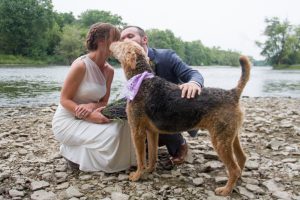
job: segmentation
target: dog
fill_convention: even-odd
[[[243,112],[241,108],[239,100],[242,92],[250,76],[250,62],[246,56],[241,56],[239,60],[242,68],[242,73],[239,81],[236,87],[230,90],[226,90],[217,88],[202,88],[201,94],[193,98],[189,99],[181,97],[181,91],[178,85],[169,82],[164,79],[157,76],[150,78],[144,79],[134,99],[127,102],[126,110],[137,160],[137,170],[131,173],[129,177],[130,181],[137,181],[144,172],[151,172],[155,170],[158,151],[158,133],[167,134],[195,129],[205,129],[209,131],[212,144],[220,159],[224,164],[228,171],[228,180],[225,186],[216,188],[215,193],[218,195],[226,196],[230,194],[238,179],[240,177],[246,161],[246,156],[241,146],[239,139],[239,133],[241,129],[243,121]],[[142,47],[136,43],[131,41],[113,42],[110,46],[111,53],[121,64],[127,80],[146,71],[153,74],[153,72],[149,64],[149,59]],[[148,164],[146,167],[145,141],[147,137],[148,147]]]

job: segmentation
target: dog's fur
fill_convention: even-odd
[[[203,88],[201,94],[191,99],[181,98],[181,91],[177,85],[169,82],[157,76],[143,81],[135,99],[127,103],[127,114],[137,158],[137,171],[130,174],[130,180],[137,181],[144,171],[151,172],[155,169],[157,159],[158,143],[158,133],[171,133],[185,131],[193,129],[207,129],[210,134],[212,143],[220,159],[222,160],[228,171],[229,178],[225,186],[217,188],[215,192],[219,195],[229,195],[232,191],[238,178],[240,177],[246,161],[246,156],[241,147],[239,139],[239,132],[241,128],[243,120],[243,115],[239,101],[242,92],[250,76],[250,63],[247,57],[241,55],[240,60],[242,68],[242,74],[237,86],[230,90],[226,90],[215,88]],[[125,73],[127,79],[146,71],[152,72],[147,56],[142,48],[134,42],[128,41],[124,42],[114,42],[110,47],[114,57],[119,60]],[[149,161],[149,165],[145,169],[145,144],[146,136],[148,141]]]

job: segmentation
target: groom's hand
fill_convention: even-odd
[[[193,82],[190,82],[186,83],[179,85],[179,87],[182,91],[182,96],[180,97],[184,98],[185,97],[189,99],[190,98],[194,98],[196,94],[200,95],[201,91],[201,87],[195,83]]]

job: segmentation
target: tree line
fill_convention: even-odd
[[[90,26],[97,22],[105,22],[113,24],[121,29],[128,24],[123,21],[122,17],[109,11],[95,10],[87,10],[83,12],[76,18],[72,12],[62,13],[53,10],[52,0],[0,0],[0,55],[8,57],[12,55],[16,55],[39,60],[45,60],[49,63],[60,63],[69,64],[78,56],[86,53],[84,43],[87,31]],[[200,40],[192,41],[184,41],[180,38],[175,36],[171,30],[150,29],[146,31],[149,38],[149,46],[156,48],[169,48],[175,50],[177,53],[187,64],[196,66],[203,65],[220,65],[239,66],[238,60],[240,53],[235,51],[223,50],[218,47],[211,48],[204,46]],[[287,37],[288,34],[280,32],[282,39],[290,41],[285,43],[284,48],[279,57],[280,64],[285,63],[292,64],[299,63],[299,42],[296,46],[297,36]],[[265,35],[270,38],[265,43],[259,42],[256,43],[263,48],[262,55],[266,56],[268,62],[272,64],[277,59],[273,58],[276,53],[270,53],[272,49],[272,42],[277,32],[271,31],[272,27],[276,29],[275,25],[281,25],[280,21],[274,24],[268,24]],[[298,28],[295,32],[299,35],[300,32]],[[279,37],[276,44],[280,42]],[[294,50],[287,50],[292,47]],[[289,28],[285,29],[288,33]],[[297,56],[294,52],[298,52]]]

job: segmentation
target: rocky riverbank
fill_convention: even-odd
[[[54,138],[51,131],[51,122],[56,106],[40,107],[30,107],[0,108],[0,200],[5,199],[104,199],[108,200],[147,199],[176,199],[180,200],[197,199],[300,199],[300,99],[286,98],[243,98],[242,101],[246,111],[245,120],[241,136],[241,142],[248,157],[245,169],[242,176],[230,197],[218,197],[214,195],[214,189],[223,184],[227,180],[223,164],[218,159],[211,145],[208,133],[204,131],[200,131],[195,139],[184,134],[190,146],[189,156],[186,163],[170,171],[164,171],[159,164],[156,172],[144,176],[140,182],[128,182],[128,174],[130,170],[112,174],[108,174],[101,172],[92,173],[82,172],[74,172],[68,169],[64,159],[58,154],[59,144]],[[165,148],[159,148],[159,156],[167,156]]]

